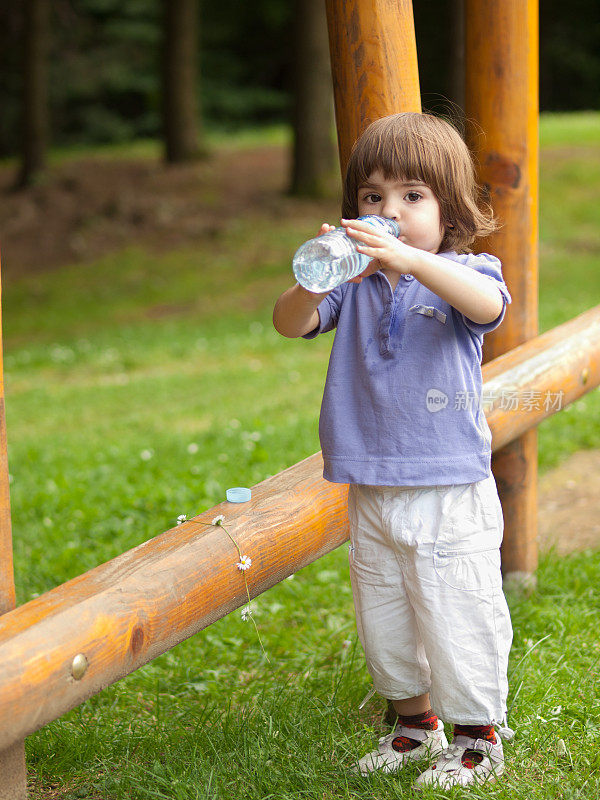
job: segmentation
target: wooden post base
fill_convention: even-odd
[[[530,430],[514,441],[495,452],[492,458],[492,467],[502,504],[505,522],[504,539],[502,547],[502,570],[505,577],[513,573],[534,576],[538,563],[537,532],[537,430]]]
[[[0,753],[0,800],[27,800],[27,779],[24,744],[22,742],[18,742]]]
[[[506,574],[503,578],[503,589],[506,594],[525,596],[529,596],[537,587],[537,575],[529,572],[515,571]]]

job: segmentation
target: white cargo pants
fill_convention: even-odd
[[[350,570],[358,631],[375,689],[386,699],[407,699],[429,691],[434,712],[445,721],[462,724],[491,724],[505,718],[508,687],[507,666],[512,637],[510,617],[502,587],[499,550],[503,531],[502,512],[493,476],[474,484],[428,487],[376,487],[351,484],[349,494],[350,544]]]

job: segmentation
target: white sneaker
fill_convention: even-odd
[[[437,730],[422,730],[403,726],[399,724],[392,733],[380,739],[377,749],[363,756],[357,763],[354,770],[364,775],[376,770],[387,773],[401,769],[407,762],[427,758],[431,758],[440,753],[448,746],[442,721],[438,719]],[[412,750],[402,752],[395,749],[392,745],[393,741],[402,736],[422,742]]]
[[[452,743],[437,759],[433,764],[416,779],[414,788],[420,788],[426,785],[432,785],[442,789],[446,789],[456,786],[466,786],[477,783],[488,782],[493,782],[501,776],[504,770],[504,758],[502,744],[497,734],[495,743],[459,735],[454,738]]]

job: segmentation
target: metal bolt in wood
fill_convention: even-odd
[[[82,679],[86,672],[88,667],[88,663],[87,659],[85,655],[79,652],[73,659],[71,669],[72,675],[74,679],[78,681]]]

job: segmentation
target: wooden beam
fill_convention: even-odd
[[[600,384],[600,304],[564,324],[545,333],[486,364],[483,369],[484,385],[483,401],[488,423],[492,431],[494,451],[500,451],[537,425],[544,419],[560,410]]]
[[[352,145],[369,124],[382,116],[403,111],[421,111],[416,44],[411,0],[326,0],[331,60],[341,171],[344,176]]]
[[[497,2],[466,1],[466,111],[468,140],[479,164],[479,180],[487,190],[496,214],[503,226],[489,241],[480,243],[480,249],[493,253],[501,259],[505,278],[514,299],[503,326],[485,339],[485,357],[492,359],[535,336],[537,331],[538,87],[538,0],[504,0]],[[532,429],[494,456],[493,465],[506,520],[505,537],[502,554],[504,572],[532,575],[537,565],[537,434]]]
[[[252,561],[252,568],[245,573],[252,598],[347,540],[346,486],[327,483],[322,478],[322,460],[319,453],[253,488],[252,501],[239,505],[226,502],[35,599],[0,618],[0,751],[64,713],[248,601],[242,572],[237,569],[238,552],[223,529],[209,523],[223,513],[225,527]],[[86,671],[77,680],[78,669]]]
[[[252,560],[252,567],[246,574],[252,598],[347,540],[346,486],[323,481],[321,454],[317,454],[254,487],[252,501],[240,505],[224,503],[0,617],[0,750],[5,749],[213,622],[248,602],[242,575],[237,569],[238,553],[223,529],[210,524],[217,515],[224,514],[226,528]],[[489,415],[494,440],[505,445],[513,434],[560,410],[554,405],[534,413],[523,406],[502,408],[503,392],[515,392],[524,397],[530,392],[565,389],[563,406],[600,384],[600,306],[485,366],[484,395],[498,398]]]
[[[13,557],[7,446],[3,370],[2,346],[1,305],[0,301],[0,616],[15,608],[15,591],[13,569]],[[8,750],[0,746],[0,800],[27,800],[27,781],[23,740],[17,741]]]

